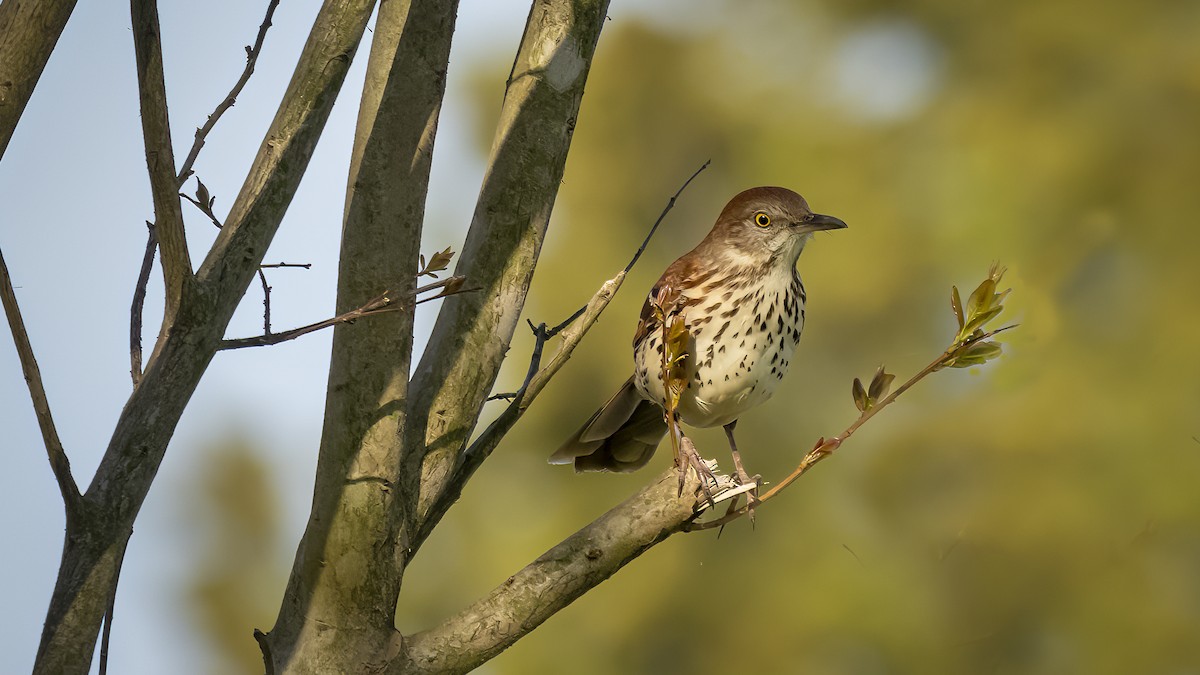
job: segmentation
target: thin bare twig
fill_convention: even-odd
[[[263,268],[261,265],[257,271],[257,275],[261,283],[264,294],[263,300],[264,310],[263,321],[264,331],[264,335],[269,335],[272,333],[271,328],[271,317],[270,294],[272,289],[268,284]]]
[[[39,368],[28,337],[6,264],[0,250],[0,296],[8,321],[45,445],[52,471],[60,489],[68,518],[73,518],[81,507],[81,496],[71,472],[69,461],[55,427]]]
[[[587,303],[565,320],[547,331],[547,340],[562,333],[563,339],[559,348],[545,368],[539,370],[528,384],[527,394],[520,403],[522,411],[528,407],[532,400],[567,361],[576,347],[615,295],[627,275],[640,258],[655,233],[682,193],[698,175],[712,163],[707,159],[681,186],[671,197],[625,268],[613,278],[605,282]]]
[[[99,656],[99,675],[106,675],[112,625],[115,609],[115,599],[120,573],[123,567],[123,559],[127,550],[128,542],[127,540],[121,548],[116,561],[116,569],[112,584],[112,588],[108,598],[104,619]]]
[[[710,159],[704,162],[680,187],[675,194],[671,197],[643,240],[641,244],[625,267],[622,273],[610,281],[616,281],[619,286],[625,275],[629,273],[645,251],[651,239],[666,216],[673,208],[678,198],[694,179],[710,165],[712,160]],[[558,333],[585,312],[589,305],[585,305],[551,330],[551,336]],[[621,281],[617,281],[619,276]]]
[[[270,295],[273,288],[268,284],[264,270],[270,268],[274,269],[283,268],[295,268],[310,269],[313,265],[309,263],[302,264],[281,262],[273,264],[264,264],[260,265],[257,271],[257,275],[261,283],[264,295],[263,299],[264,311],[263,317],[264,335],[269,335],[272,333],[271,326],[271,299]]]
[[[157,243],[153,222],[146,221],[148,232],[148,238],[142,263],[131,306],[130,339],[131,375],[135,388],[141,380],[143,370],[142,365],[142,339],[141,332],[144,303],[147,287],[152,270]]]
[[[267,30],[271,27],[273,15],[280,0],[270,0],[264,20],[260,26],[253,46],[246,46],[246,65],[240,77],[227,95],[207,118],[203,126],[197,129],[194,142],[178,173],[178,181],[181,186],[191,174],[193,165],[205,143],[206,138],[222,115],[235,104],[237,98],[253,73],[266,36]]]
[[[190,202],[207,217],[208,217],[214,226],[219,229],[223,229],[223,225],[212,210],[210,206],[203,203],[185,193],[180,192],[179,196]]]
[[[221,340],[218,350],[226,350],[253,347],[268,346],[295,339],[304,335],[343,323],[348,323],[367,316],[380,313],[395,311],[400,308],[392,306],[393,300],[386,291],[360,307],[328,319],[294,329],[278,333],[271,333],[249,338],[231,339]]]
[[[217,350],[226,350],[253,347],[268,346],[295,339],[304,335],[340,324],[353,322],[358,319],[401,309],[394,298],[390,297],[390,292],[385,292],[359,307],[328,319],[287,331],[276,333],[268,332],[262,335],[248,338],[228,339],[222,340]],[[417,300],[415,304],[450,295],[477,290],[461,288],[465,277],[454,276],[427,285],[417,289],[416,294],[430,290],[445,288],[443,292],[433,297]],[[453,291],[450,286],[458,286]]]

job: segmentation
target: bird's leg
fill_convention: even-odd
[[[695,470],[700,483],[700,489],[709,505],[715,508],[715,502],[710,488],[710,484],[715,487],[719,485],[719,481],[698,452],[691,439],[680,433],[680,457],[677,465],[679,472],[679,495],[681,495],[687,472],[689,467]]]
[[[754,515],[754,508],[758,501],[757,492],[761,482],[761,475],[750,476],[745,469],[737,447],[734,435],[737,419],[723,426],[729,443],[738,479],[741,485],[752,483],[756,485],[755,489],[747,494],[749,514],[752,522]]]

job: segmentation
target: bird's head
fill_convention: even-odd
[[[709,236],[722,249],[738,257],[746,257],[748,261],[761,263],[766,260],[782,261],[794,265],[805,245],[814,232],[845,228],[847,224],[836,217],[814,213],[802,196],[788,189],[777,187],[755,187],[739,193],[725,206]]]

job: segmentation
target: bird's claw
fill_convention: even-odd
[[[691,440],[685,436],[681,438],[680,457],[677,462],[679,481],[679,488],[678,495],[682,496],[687,474],[689,469],[695,471],[700,484],[697,492],[702,492],[706,501],[711,506],[715,506],[712,488],[720,488],[721,483],[708,464],[699,454]]]

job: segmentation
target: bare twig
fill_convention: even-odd
[[[610,281],[616,281],[618,287],[622,281],[617,281],[618,277],[623,281],[624,276],[629,273],[645,251],[651,239],[666,216],[673,208],[678,198],[693,180],[711,164],[711,159],[704,162],[681,186],[677,191],[668,201],[666,205],[648,232],[643,241],[623,270],[622,274]],[[589,306],[585,304],[551,331],[553,336],[585,312]]]
[[[253,347],[268,346],[295,339],[304,335],[343,323],[351,323],[357,319],[402,309],[387,291],[359,307],[322,321],[279,333],[266,332],[262,335],[248,338],[228,339],[222,340],[218,349],[225,350]],[[417,289],[417,294],[430,290],[442,288],[443,292],[431,297],[417,300],[415,304],[450,295],[477,290],[461,288],[465,277],[454,276],[427,285]],[[457,288],[451,290],[452,285]]]
[[[573,351],[618,291],[625,278],[639,259],[663,220],[672,209],[682,193],[698,175],[710,165],[711,160],[706,160],[703,165],[692,174],[671,197],[625,268],[613,278],[605,282],[587,303],[565,320],[548,331],[548,339],[562,333],[563,341],[546,367],[538,371],[529,383],[527,395],[520,404],[523,412],[570,357]]]
[[[265,336],[271,334],[271,315],[270,296],[271,288],[268,284],[265,274],[261,266],[257,271],[257,275],[260,281],[264,293],[263,302],[264,307],[263,322]]]
[[[131,375],[135,388],[142,378],[142,341],[141,332],[144,303],[147,287],[152,270],[157,244],[153,223],[147,220],[148,236],[146,247],[131,306],[130,339]]]
[[[60,489],[68,518],[74,518],[81,506],[81,496],[71,472],[69,462],[54,423],[38,365],[31,346],[13,288],[9,271],[0,250],[0,298],[4,307],[22,368],[45,445],[52,471]]]
[[[223,225],[212,210],[211,205],[206,204],[180,191],[179,196],[190,202],[207,217],[208,217],[214,226],[219,229],[223,229]]]
[[[268,284],[264,270],[270,268],[274,269],[283,268],[296,268],[309,269],[313,266],[310,262],[302,264],[281,262],[273,264],[264,264],[260,265],[257,271],[257,275],[260,281],[264,295],[263,299],[264,311],[263,317],[264,335],[269,335],[272,333],[271,326],[271,299],[270,295],[273,288]]]
[[[250,338],[230,339],[222,340],[218,349],[225,350],[274,345],[282,342],[289,341],[310,333],[343,323],[348,323],[367,316],[384,312],[395,311],[400,308],[392,306],[393,300],[386,291],[360,307],[328,319],[294,329],[278,333],[270,333]]]
[[[623,271],[627,274],[634,266],[646,249],[651,239],[666,216],[673,208],[677,200],[682,193],[695,178],[710,165],[712,160],[710,159],[704,162],[683,184],[669,200],[667,204],[653,225],[640,246]]]
[[[203,126],[197,129],[194,142],[180,169],[177,180],[181,186],[191,174],[193,165],[205,143],[206,138],[222,115],[235,104],[237,98],[253,73],[266,36],[267,30],[271,27],[273,15],[280,0],[270,0],[264,20],[260,26],[253,46],[246,46],[246,65],[240,77],[227,95],[207,118]]]

